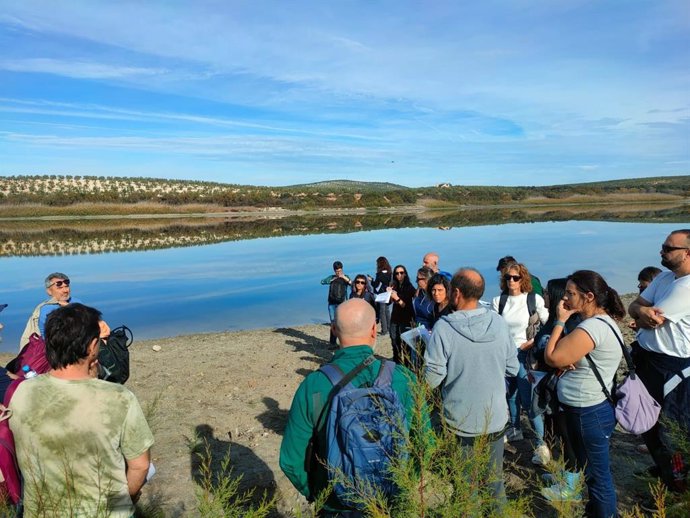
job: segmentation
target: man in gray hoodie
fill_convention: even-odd
[[[425,353],[426,367],[425,376],[428,384],[433,388],[441,385],[443,405],[446,422],[454,431],[462,448],[470,451],[478,438],[488,439],[492,472],[490,483],[494,498],[499,505],[506,500],[503,476],[504,431],[509,417],[506,396],[505,377],[517,375],[519,367],[515,348],[506,323],[500,315],[478,304],[486,286],[482,275],[474,268],[462,268],[452,277],[450,301],[456,311],[443,317],[435,324],[430,342]]]

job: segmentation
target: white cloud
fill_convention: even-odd
[[[16,72],[45,73],[83,79],[120,79],[138,77],[149,77],[168,73],[167,69],[157,68],[146,68],[108,65],[100,63],[61,60],[41,58],[18,60],[0,60],[0,70],[6,70]]]

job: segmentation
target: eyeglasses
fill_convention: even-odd
[[[417,278],[417,282],[426,281],[428,280],[425,278]]]
[[[690,250],[690,248],[686,247],[678,247],[662,244],[661,246],[661,250],[663,253],[667,253],[678,250]]]
[[[60,288],[64,286],[68,287],[70,286],[70,282],[69,278],[64,280],[58,280],[50,284],[48,287],[56,286],[56,287]]]
[[[395,273],[396,277],[398,275],[405,275],[405,272],[403,271],[396,271]]]
[[[366,283],[365,281],[357,280],[356,282],[355,280],[355,285],[365,285]]]
[[[505,281],[509,281],[511,280],[515,282],[521,281],[522,277],[518,275],[513,275],[507,274],[503,276],[503,278]]]

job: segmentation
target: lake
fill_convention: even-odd
[[[5,326],[0,350],[15,351],[27,319],[35,305],[46,298],[42,280],[49,272],[60,271],[71,276],[73,296],[101,310],[111,327],[127,324],[139,339],[248,328],[287,326],[327,321],[326,299],[328,288],[318,282],[330,273],[333,260],[342,260],[347,274],[375,273],[375,258],[385,254],[393,265],[404,264],[411,272],[421,265],[422,256],[429,251],[439,252],[441,268],[452,272],[460,266],[475,266],[487,280],[486,300],[498,294],[497,259],[510,253],[526,264],[543,282],[584,268],[598,271],[621,293],[636,291],[636,273],[646,265],[659,265],[659,247],[670,230],[689,226],[688,208],[670,213],[645,212],[648,223],[633,217],[610,216],[608,220],[576,211],[565,217],[560,212],[520,215],[511,210],[477,217],[477,211],[462,214],[360,215],[296,218],[266,218],[248,221],[233,220],[103,221],[0,222],[0,265],[5,279],[0,288],[0,303],[10,304],[0,317]]]

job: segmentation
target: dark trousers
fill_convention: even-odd
[[[391,340],[393,352],[393,361],[398,364],[403,365],[408,365],[407,359],[409,359],[409,353],[403,349],[408,347],[401,339],[401,334],[409,330],[410,328],[409,324],[390,323],[389,328],[389,332]]]
[[[489,484],[495,504],[499,508],[503,507],[507,502],[504,483],[503,470],[504,444],[504,433],[490,434],[488,445],[489,447],[489,459],[492,480]],[[471,437],[457,436],[458,442],[463,452],[469,455],[473,455],[475,442],[480,439],[477,437]]]
[[[551,415],[544,414],[545,435],[550,438],[550,442],[553,443],[555,448],[561,448],[562,457],[565,463],[567,471],[577,471],[577,463],[576,456],[572,446],[572,442],[568,428],[566,424],[565,412],[559,411]]]
[[[364,513],[357,511],[331,511],[321,509],[323,510],[319,511],[317,516],[320,518],[364,518]]]
[[[663,406],[664,398],[664,383],[677,373],[690,365],[690,358],[680,358],[649,351],[641,347],[636,341],[632,343],[632,354],[637,373],[652,397]],[[653,460],[658,468],[662,480],[670,490],[683,490],[683,478],[682,469],[674,469],[673,454],[664,438],[664,427],[658,422],[653,428],[646,432],[642,436]],[[661,415],[662,419],[664,415],[663,409]]]

